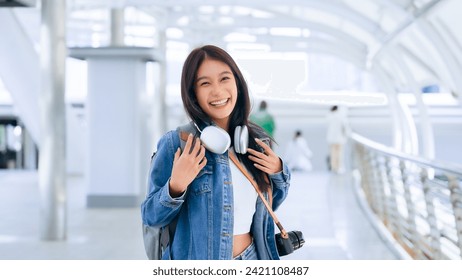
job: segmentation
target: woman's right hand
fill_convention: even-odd
[[[190,133],[185,145],[183,153],[179,147],[174,156],[174,160],[173,165],[172,172],[169,185],[170,189],[170,195],[173,197],[178,197],[182,195],[186,190],[188,186],[196,177],[200,171],[207,163],[207,159],[205,156],[205,147],[202,146],[199,138],[196,138],[195,144],[193,145],[194,138]]]

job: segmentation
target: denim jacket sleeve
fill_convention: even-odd
[[[170,131],[159,140],[156,153],[152,159],[148,179],[148,195],[141,205],[142,219],[144,224],[152,226],[163,226],[169,224],[178,213],[184,201],[184,193],[181,197],[175,198],[171,198],[169,191],[169,185],[173,163],[174,155],[180,144],[178,133],[175,131]]]
[[[289,169],[282,159],[281,161],[283,167],[281,171],[273,174],[270,174],[269,176],[273,190],[273,199],[272,206],[273,210],[276,210],[282,203],[285,199],[288,193],[288,191],[290,184],[290,179],[291,175]]]

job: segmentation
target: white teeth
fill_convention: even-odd
[[[215,101],[210,103],[211,105],[216,106],[222,105],[226,103],[228,100],[229,99],[222,99],[224,100]]]

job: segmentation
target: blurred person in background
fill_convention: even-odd
[[[250,121],[253,122],[263,128],[272,139],[274,139],[274,136],[275,124],[273,116],[268,112],[267,107],[267,102],[263,100],[260,103],[258,111],[250,115]]]
[[[312,166],[311,159],[313,154],[307,143],[306,139],[302,136],[302,132],[299,130],[297,130],[294,135],[293,139],[289,142],[286,149],[284,158],[287,164],[291,171],[298,171],[307,172],[312,170]]]
[[[346,117],[339,110],[338,105],[333,105],[330,110],[330,113],[327,120],[328,124],[327,133],[327,142],[329,146],[329,156],[330,170],[335,173],[339,174],[344,172],[345,168],[344,163],[344,147],[347,141],[349,132],[349,128]]]

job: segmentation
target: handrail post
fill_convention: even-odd
[[[460,179],[456,176],[448,176],[449,182],[448,182],[450,193],[450,198],[453,209],[457,239],[457,244],[459,248],[459,254],[462,258],[462,189],[459,182]]]
[[[380,183],[383,187],[381,189],[383,213],[383,221],[386,226],[389,226],[392,222],[391,223],[392,218],[390,215],[391,210],[390,203],[390,197],[391,195],[390,186],[388,183],[387,171],[387,167],[388,157],[384,156],[383,155],[380,159],[380,164],[378,172],[379,173]]]
[[[388,183],[390,187],[390,195],[389,199],[390,209],[390,214],[391,219],[390,228],[393,235],[397,240],[401,241],[403,240],[402,231],[402,223],[400,222],[401,216],[398,209],[397,202],[397,195],[396,184],[395,182],[396,178],[394,174],[395,172],[395,166],[394,161],[398,161],[395,159],[387,157],[386,162],[386,168]]]
[[[384,203],[385,199],[385,196],[383,188],[381,187],[383,183],[381,179],[380,169],[381,167],[380,159],[379,155],[378,155],[374,153],[373,156],[372,162],[373,166],[372,165],[373,186],[376,207],[378,216],[380,217],[382,221],[386,220],[386,212]]]
[[[365,179],[367,180],[360,180],[364,182],[362,185],[364,190],[364,191],[373,211],[377,213],[377,210],[375,202],[374,187],[374,183],[372,173],[372,169],[371,165],[372,157],[371,152],[365,149],[364,154],[363,161],[363,165],[365,173]]]
[[[422,258],[422,252],[419,238],[417,233],[416,218],[415,206],[413,200],[411,190],[413,183],[413,175],[407,170],[413,167],[407,167],[408,163],[404,160],[400,160],[400,168],[402,176],[403,186],[403,192],[404,198],[406,203],[407,217],[406,221],[409,234],[408,239],[414,248],[414,252],[419,259]]]
[[[367,152],[364,148],[365,147],[358,146],[358,151],[360,159],[359,160],[361,170],[363,170],[363,176],[361,176],[361,186],[365,194],[366,199],[368,200],[371,205],[372,201],[372,200],[370,188],[369,189],[370,183],[369,164],[367,163],[368,159]]]
[[[434,259],[441,259],[441,244],[440,240],[441,234],[438,226],[435,209],[434,200],[434,195],[433,197],[430,184],[428,180],[429,173],[427,168],[422,168],[420,175],[420,179],[422,184],[427,214],[427,218],[426,220],[430,228],[430,246],[432,255],[431,258]]]

